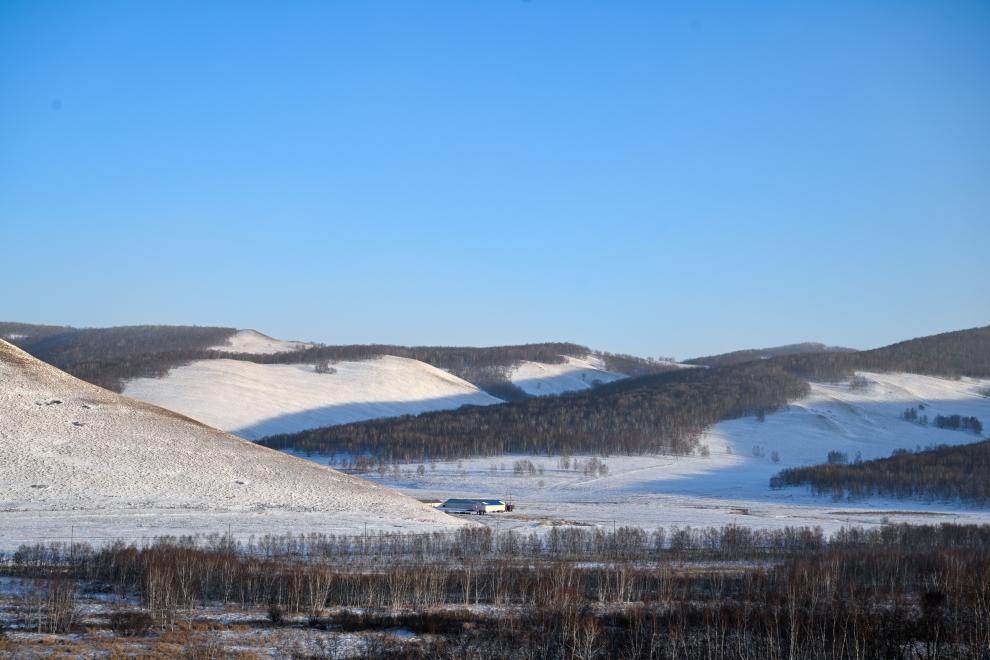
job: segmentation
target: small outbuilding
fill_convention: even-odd
[[[507,510],[506,504],[503,500],[491,499],[455,499],[447,499],[440,508],[449,513],[456,513],[467,514],[471,513],[480,514],[503,512]]]

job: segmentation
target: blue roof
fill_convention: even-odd
[[[446,500],[445,504],[474,504],[497,505],[504,504],[504,501],[496,499],[451,498],[451,499]]]

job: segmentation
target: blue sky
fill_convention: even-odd
[[[990,324],[990,2],[673,2],[610,0],[406,0],[391,2],[59,2],[3,0],[0,14],[0,319],[80,325],[174,323],[254,327],[273,335],[334,343],[493,344],[566,339],[608,350],[679,357],[810,339],[865,348],[932,332]]]

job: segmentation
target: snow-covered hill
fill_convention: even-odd
[[[579,358],[564,355],[564,362],[557,364],[548,364],[528,361],[524,361],[510,371],[509,376],[512,383],[531,396],[545,396],[586,389],[626,377],[624,374],[607,371],[601,359],[594,356]]]
[[[205,530],[219,531],[229,525],[238,530],[260,523],[265,533],[284,530],[359,531],[367,525],[374,529],[435,529],[464,524],[392,490],[252,444],[169,411],[92,386],[39,361],[10,344],[0,341],[0,508],[0,545],[68,532],[69,525],[128,536],[123,530],[144,529],[147,535]]]
[[[265,364],[225,359],[199,361],[173,369],[166,377],[137,379],[127,383],[123,394],[176,411],[210,425],[249,439],[356,421],[459,407],[463,405],[489,405],[501,401],[464,380],[417,360],[384,355],[377,359],[333,364],[331,373],[318,373],[313,365]]]
[[[212,347],[212,350],[230,353],[257,354],[271,354],[287,352],[309,348],[311,344],[298,341],[288,341],[273,338],[251,329],[238,330],[224,345]]]
[[[645,526],[741,524],[756,527],[818,524],[832,531],[846,524],[878,524],[885,519],[916,522],[955,521],[990,522],[990,512],[947,503],[874,498],[864,501],[837,501],[813,495],[805,488],[770,489],[768,480],[783,468],[826,463],[829,450],[845,453],[850,460],[886,457],[899,447],[912,450],[938,444],[962,444],[980,441],[977,434],[919,425],[901,418],[905,409],[925,405],[922,414],[975,416],[990,427],[990,399],[983,395],[990,381],[964,378],[956,380],[901,373],[861,373],[870,384],[864,389],[851,388],[849,383],[814,383],[810,394],[761,420],[753,416],[723,421],[710,428],[700,440],[705,451],[689,456],[602,456],[608,473],[584,474],[583,467],[592,457],[569,457],[567,469],[557,457],[507,456],[443,462],[419,477],[411,465],[400,480],[370,475],[373,479],[392,485],[410,494],[449,497],[511,495],[518,503],[517,513],[498,518],[503,528],[570,521],[603,525],[622,524]],[[516,460],[532,460],[539,468],[536,474],[512,470]]]

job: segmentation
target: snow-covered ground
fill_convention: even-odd
[[[519,504],[515,513],[481,517],[484,522],[503,527],[539,527],[560,523],[654,527],[676,525],[706,526],[733,523],[755,527],[820,526],[830,532],[844,525],[874,525],[886,520],[911,522],[964,521],[990,523],[990,511],[952,504],[870,498],[865,501],[836,501],[811,494],[806,488],[769,489],[769,478],[785,467],[825,463],[830,450],[845,452],[852,461],[858,452],[864,460],[889,456],[894,449],[970,443],[981,439],[973,433],[923,427],[900,418],[904,409],[924,404],[927,416],[961,414],[990,422],[990,399],[978,394],[990,381],[941,379],[909,374],[866,374],[872,385],[866,390],[851,390],[848,384],[813,384],[811,395],[759,420],[751,417],[720,422],[706,432],[700,443],[709,450],[690,456],[606,456],[607,474],[583,474],[591,456],[571,457],[571,469],[564,469],[558,457],[506,456],[437,463],[417,477],[414,464],[403,466],[402,475],[370,473],[368,477],[418,497],[509,497]],[[531,460],[539,470],[533,475],[513,473],[513,463],[522,459]]]
[[[376,359],[334,363],[330,373],[318,373],[312,364],[265,364],[229,359],[202,360],[172,369],[165,377],[135,379],[125,384],[124,395],[164,407],[249,440],[256,440],[266,436],[365,420],[457,408],[463,405],[489,405],[503,402],[467,381],[421,361],[393,356],[382,356]],[[509,370],[510,380],[531,396],[554,395],[584,389],[627,377],[623,374],[607,371],[601,358],[591,355],[581,358],[566,356],[560,365],[525,361]],[[233,353],[268,354],[303,349],[312,344],[275,339],[253,330],[240,330],[224,345],[213,349]]]
[[[564,356],[565,361],[558,364],[550,364],[527,361],[522,362],[510,371],[509,376],[512,383],[531,396],[540,396],[553,395],[590,388],[596,385],[610,382],[626,377],[626,375],[607,371],[601,359],[595,356],[580,358]]]
[[[298,341],[289,341],[272,338],[255,330],[247,329],[239,331],[228,340],[227,344],[211,348],[222,352],[252,354],[270,354],[286,352],[308,348],[311,344]]]
[[[125,395],[167,408],[247,439],[256,439],[269,435],[376,418],[455,408],[465,405],[486,405],[502,402],[470,383],[447,372],[417,360],[384,355],[379,359],[334,363],[332,373],[318,373],[313,365],[261,364],[227,359],[198,361],[172,370],[166,377],[136,379],[126,384]]]
[[[367,525],[370,529],[436,530],[451,529],[463,523],[392,490],[255,445],[169,411],[92,386],[39,361],[8,343],[0,341],[0,548],[9,548],[32,536],[77,536],[129,535],[145,529],[147,536],[205,531],[244,530],[358,532]]]

